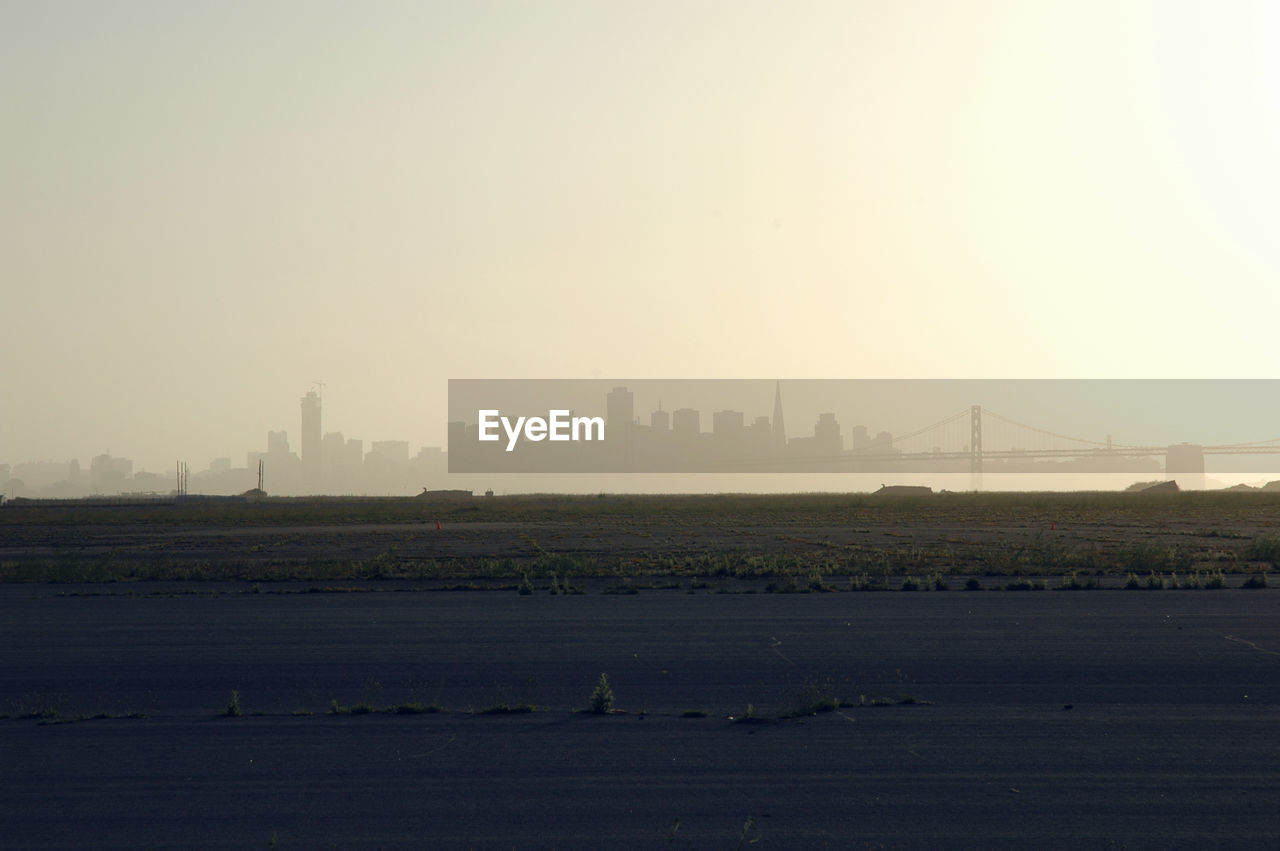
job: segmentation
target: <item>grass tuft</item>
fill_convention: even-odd
[[[526,714],[535,712],[536,708],[532,704],[526,703],[515,704],[515,705],[503,703],[490,706],[482,709],[475,714],[488,715]]]
[[[410,702],[388,707],[383,711],[392,714],[431,714],[443,711],[443,707],[437,704],[431,704],[427,705],[417,702]]]
[[[613,709],[615,700],[614,694],[606,674],[602,673],[589,699],[590,711],[596,714],[607,714]]]

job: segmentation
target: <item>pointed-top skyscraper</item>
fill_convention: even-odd
[[[772,424],[771,445],[773,449],[780,451],[785,450],[787,442],[786,438],[781,395],[780,379],[776,382]]]

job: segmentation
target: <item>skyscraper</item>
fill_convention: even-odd
[[[662,409],[660,401],[658,410],[652,412],[650,419],[650,428],[656,432],[667,432],[670,428],[670,413]]]
[[[785,450],[787,443],[783,413],[780,384],[780,379],[775,385],[775,397],[773,413],[771,447],[777,451]]]
[[[607,421],[606,440],[614,453],[629,461],[633,447],[634,405],[633,393],[625,387],[616,387],[606,396],[606,417]]]
[[[628,430],[633,422],[634,416],[634,402],[633,393],[625,387],[616,387],[606,396],[606,403],[607,425],[611,432],[616,429],[618,433]]]
[[[304,483],[311,488],[319,488],[322,477],[321,399],[314,389],[301,398],[301,419],[302,433],[301,458]]]

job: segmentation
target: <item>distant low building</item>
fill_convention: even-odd
[[[443,489],[431,490],[425,489],[416,498],[427,501],[470,501],[473,497],[473,492],[469,490],[457,489]]]
[[[1130,486],[1126,491],[1147,494],[1172,493],[1178,493],[1181,489],[1175,480],[1150,483],[1142,483],[1138,485]]]
[[[875,496],[898,497],[903,496],[927,496],[933,494],[932,488],[925,486],[916,486],[900,485],[894,486],[882,485],[880,489],[872,494]]]

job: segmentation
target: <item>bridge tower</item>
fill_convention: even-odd
[[[970,468],[971,478],[971,490],[978,491],[982,489],[983,458],[982,453],[982,410],[980,405],[972,405],[971,410]]]

